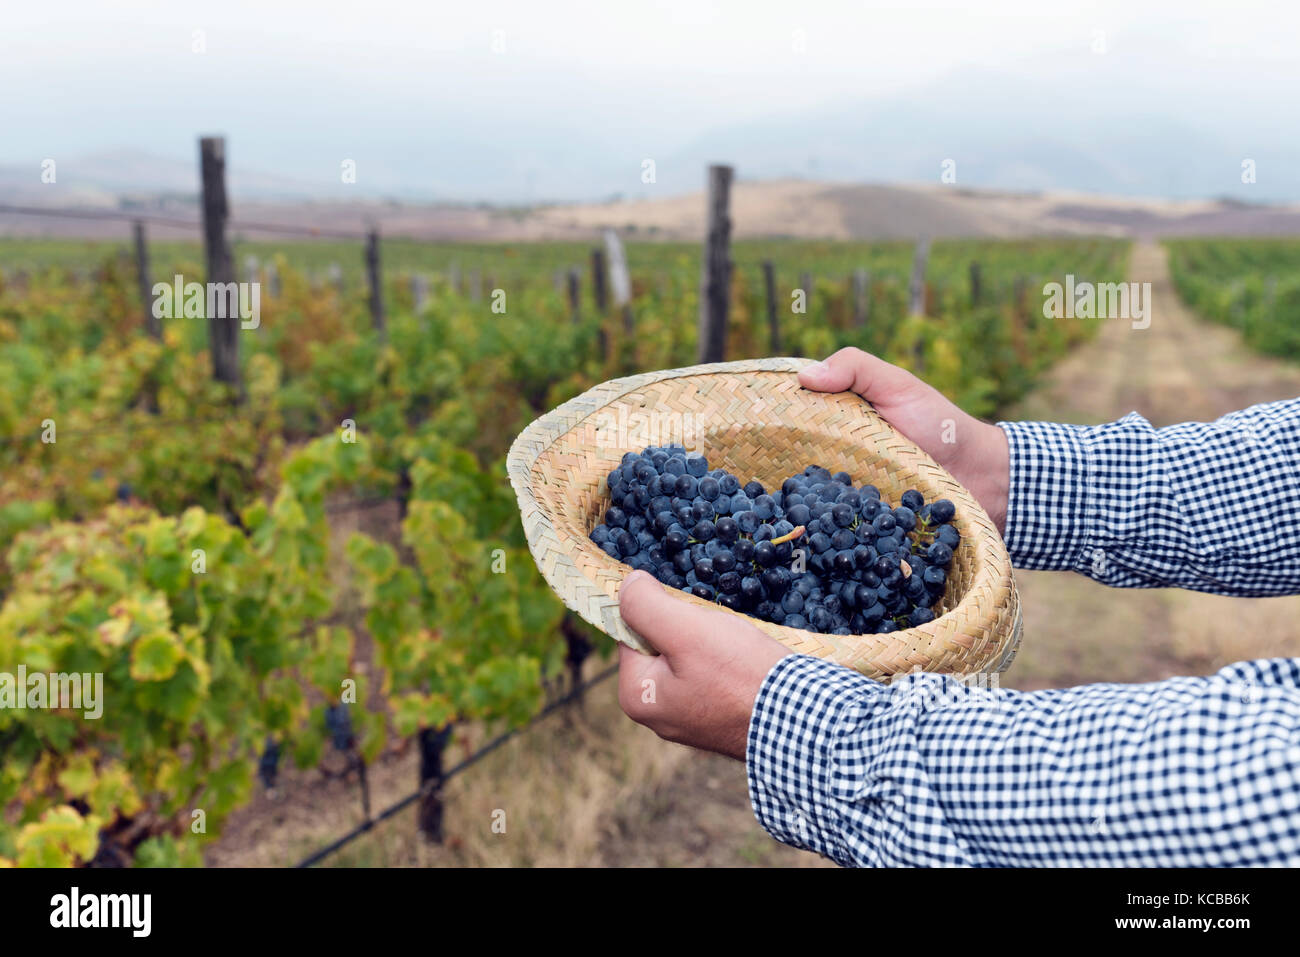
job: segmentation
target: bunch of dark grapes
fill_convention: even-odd
[[[873,485],[855,487],[849,474],[811,465],[770,493],[756,480],[744,485],[726,470],[711,470],[705,457],[676,444],[627,453],[607,478],[612,504],[590,536],[609,556],[654,575],[662,584],[774,623],[829,634],[885,633],[933,621],[960,536],[952,523],[956,507],[945,498],[927,504],[919,492],[909,489],[892,508]]]
[[[267,791],[275,787],[281,752],[280,744],[272,737],[268,735],[265,740],[264,749],[259,761],[258,775]]]
[[[348,705],[344,704],[329,705],[325,712],[325,724],[335,750],[346,751],[352,747],[355,741]]]

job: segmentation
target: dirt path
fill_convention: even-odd
[[[1206,673],[1241,658],[1300,653],[1300,598],[1257,600],[1224,598],[1171,590],[1113,590],[1076,575],[1018,572],[1025,613],[1025,644],[1003,684],[1023,688],[1051,687],[1092,681],[1142,681],[1182,674]],[[1110,421],[1136,410],[1158,426],[1184,421],[1208,420],[1255,403],[1300,395],[1300,368],[1249,351],[1234,330],[1198,319],[1180,302],[1172,285],[1163,248],[1147,242],[1134,247],[1129,278],[1151,284],[1151,327],[1137,330],[1126,320],[1107,320],[1096,339],[1061,362],[1036,391],[1005,418],[1096,423]]]

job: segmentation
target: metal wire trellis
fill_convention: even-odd
[[[578,699],[589,689],[603,682],[618,672],[618,665],[612,665],[590,679],[576,686],[563,696],[542,709],[522,727],[505,732],[441,775],[443,783],[466,770],[513,738],[529,731],[548,716]],[[300,868],[311,867],[338,851],[379,824],[411,805],[420,797],[421,791],[417,789],[382,811],[302,860],[295,867]]]

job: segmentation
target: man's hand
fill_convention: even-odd
[[[661,654],[657,657],[643,655],[624,645],[620,647],[619,701],[624,711],[634,720],[645,725],[665,739],[745,760],[749,722],[760,685],[774,664],[792,652],[736,615],[702,608],[677,599],[645,571],[634,571],[624,580],[619,593],[620,613],[626,622]]]
[[[853,391],[867,400],[886,421],[924,450],[975,495],[1000,532],[1004,531],[1009,483],[1009,451],[1004,431],[965,413],[935,389],[908,372],[857,348],[844,348],[822,362],[807,367],[798,374],[804,388],[826,392]],[[834,471],[833,463],[822,463]]]
[[[623,619],[661,654],[657,657],[640,654],[626,646],[621,646],[619,701],[625,713],[666,739],[745,760],[749,723],[759,686],[775,664],[791,652],[740,617],[721,611],[712,611],[678,600],[645,571],[634,571],[624,581],[618,598]],[[880,415],[929,454],[975,495],[1000,530],[1004,528],[1009,482],[1009,451],[1003,430],[967,415],[933,388],[907,372],[855,348],[845,349],[799,373],[802,386],[824,392],[853,391],[870,401]]]

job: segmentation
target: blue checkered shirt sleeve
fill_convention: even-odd
[[[1076,571],[1114,587],[1176,587],[1245,597],[1300,593],[1300,399],[1258,405],[1208,423],[1188,423],[1157,429],[1136,412],[1105,426],[1079,426],[1040,422],[1000,423],[1010,448],[1010,483],[1005,538],[1016,567]]]
[[[759,691],[750,723],[747,760],[751,801],[760,824],[777,840],[856,866],[1300,866],[1300,658],[1241,662],[1208,677],[1181,678],[1145,685],[1102,684],[1024,693],[927,673],[899,676],[888,686],[810,656],[789,655],[774,666]],[[1300,399],[1257,406],[1216,420],[1157,429],[1137,414],[1097,427],[1036,423],[999,423],[1008,436],[1012,469],[1005,538],[1018,567],[1078,571],[1114,587],[1181,587],[1226,594],[1257,596],[1300,592]]]
[[[952,677],[927,674],[902,675],[886,686],[823,660],[792,654],[778,662],[760,688],[750,725],[747,758],[751,802],[760,825],[781,842],[818,852],[845,866],[1107,866],[1202,867],[1300,865],[1300,659],[1263,660],[1232,665],[1209,677],[1179,678],[1146,685],[1102,684],[1033,692],[974,686]]]

